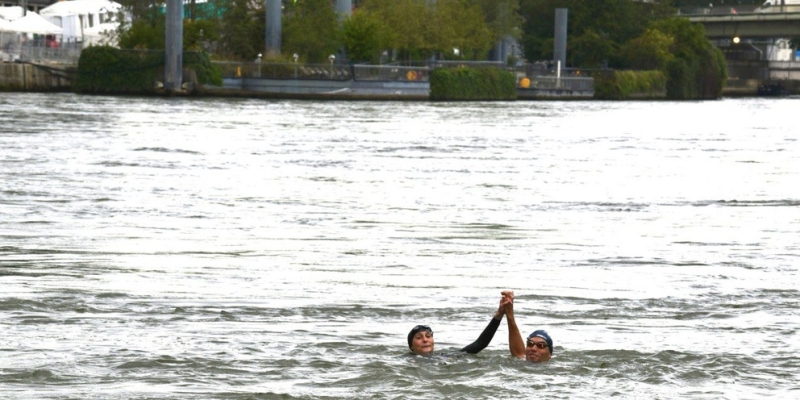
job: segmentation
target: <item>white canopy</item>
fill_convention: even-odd
[[[11,23],[10,22],[2,18],[0,18],[0,31],[5,31],[7,30],[7,26]]]
[[[116,46],[117,42],[117,30],[120,24],[116,22],[107,22],[85,29],[83,33],[84,35],[84,41],[86,45],[109,45]]]
[[[119,22],[108,22],[93,26],[84,30],[84,36],[98,36],[114,34],[119,27]]]
[[[5,28],[6,31],[18,32],[20,33],[43,34],[62,34],[62,28],[48,21],[38,14],[34,12],[28,12],[25,16],[9,23]]]
[[[23,12],[23,8],[20,6],[10,6],[6,7],[0,7],[0,19],[5,19],[9,21],[13,21],[14,20],[22,17],[24,13]]]
[[[41,9],[39,12],[43,17],[48,17],[94,14],[113,12],[119,11],[122,7],[119,3],[107,0],[71,0],[67,1],[59,1]]]

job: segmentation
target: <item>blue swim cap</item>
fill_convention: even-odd
[[[551,338],[548,333],[544,330],[536,330],[529,335],[528,338],[529,339],[533,337],[538,337],[544,339],[547,343],[550,354],[552,355],[553,351],[553,342]]]

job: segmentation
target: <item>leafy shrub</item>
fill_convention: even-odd
[[[667,79],[666,75],[661,71],[653,70],[651,71],[618,71],[599,73],[594,75],[595,85],[595,98],[606,100],[621,100],[633,98],[644,98],[660,96],[665,91]]]
[[[516,80],[513,74],[499,68],[457,68],[453,69],[439,68],[432,70],[430,78],[430,100],[511,100],[516,99]]]
[[[92,46],[82,51],[78,65],[78,77],[75,84],[75,91],[83,93],[128,93],[132,94],[152,92],[159,69],[164,67],[164,52],[146,51],[129,51],[117,49],[109,46]]]
[[[78,65],[78,77],[74,86],[75,91],[82,93],[96,93],[149,94],[155,91],[155,83],[163,74],[165,62],[165,51],[150,51],[122,50],[107,46],[92,46],[82,51]],[[193,69],[196,73],[198,84],[222,85],[222,74],[219,68],[212,64],[207,54],[194,52],[183,54],[183,67]]]

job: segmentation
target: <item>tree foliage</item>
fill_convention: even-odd
[[[386,42],[388,33],[386,27],[376,15],[362,10],[355,10],[352,15],[343,21],[342,28],[343,41],[346,52],[350,60],[357,62],[365,62],[378,63]]]
[[[485,59],[489,50],[499,37],[504,37],[515,32],[516,26],[509,28],[499,26],[501,17],[508,21],[513,21],[513,13],[518,0],[439,0],[432,2],[425,0],[363,0],[360,10],[383,22],[386,48],[396,50],[405,61],[422,60],[435,56],[454,58],[453,49],[459,49],[459,58],[478,59]],[[490,16],[485,10],[495,10],[498,4],[506,6],[508,15],[493,11]]]
[[[727,78],[727,71],[724,57],[720,50],[712,45],[705,37],[705,31],[702,25],[691,23],[688,19],[678,18],[670,18],[652,22],[650,27],[671,39],[669,50],[672,56],[666,66],[668,79],[667,88],[667,97],[675,99],[714,99],[720,96],[724,83]]]
[[[658,0],[651,2],[643,2],[627,0],[521,0],[521,14],[524,19],[522,41],[526,57],[529,61],[552,59],[552,47],[555,25],[555,8],[568,8],[568,41],[567,62],[569,66],[578,67],[595,66],[601,64],[616,67],[619,58],[617,52],[623,44],[643,33],[649,22],[671,15],[675,11],[670,6],[670,0]],[[591,43],[601,44],[602,49],[590,49],[586,46]],[[589,50],[594,54],[580,54]],[[598,57],[605,58],[602,62]]]
[[[521,35],[521,26],[524,21],[520,13],[520,0],[471,0],[470,3],[479,6],[482,11],[487,26],[491,33],[491,42],[495,43],[508,36],[519,39]]]
[[[445,55],[453,54],[451,50],[455,48],[459,49],[459,54],[469,59],[484,59],[494,42],[491,31],[486,23],[484,15],[480,7],[465,0],[438,0],[431,13],[431,35],[429,39],[432,43],[431,48],[438,53]]]
[[[361,7],[365,12],[372,13],[385,24],[387,31],[387,47],[399,51],[402,57],[407,60],[424,58],[432,47],[428,42],[426,33],[430,25],[430,12],[425,0],[365,0]]]
[[[630,68],[640,70],[665,70],[670,61],[674,58],[671,52],[676,38],[656,29],[648,29],[640,36],[635,38],[623,45],[620,54]]]
[[[341,34],[337,14],[331,0],[297,0],[297,1],[284,6],[282,41],[282,49],[288,53],[296,53],[309,62],[316,63],[327,62],[329,55],[337,52],[342,45]]]
[[[258,2],[258,7],[248,0],[222,0],[223,10],[219,32],[220,39],[219,46],[225,58],[252,61],[265,49],[265,10],[262,2]]]

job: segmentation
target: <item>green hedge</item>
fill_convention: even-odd
[[[495,67],[483,68],[439,68],[432,70],[430,78],[430,100],[516,100],[516,79],[512,73]]]
[[[705,56],[688,62],[679,58],[673,59],[667,66],[667,86],[666,90],[667,98],[677,100],[716,99],[720,97],[724,84],[727,79],[727,70],[724,57],[719,49],[709,48]]]
[[[74,86],[75,91],[81,93],[134,94],[146,94],[155,93],[155,82],[163,77],[165,58],[165,51],[149,51],[123,50],[107,46],[93,46],[82,50],[78,65],[78,77]],[[198,83],[203,84],[209,83],[221,86],[222,80],[221,71],[211,63],[209,58],[206,54],[196,53],[183,53],[184,68],[191,68],[196,72]]]
[[[594,76],[595,98],[605,100],[623,100],[633,98],[646,98],[663,97],[666,89],[667,76],[662,72],[655,70],[650,71],[615,71],[608,73],[599,73]]]
[[[183,64],[185,68],[189,68],[195,70],[197,81],[200,84],[209,84],[217,86],[222,86],[223,82],[222,70],[211,62],[211,60],[208,54],[204,52],[184,52],[183,57]]]

